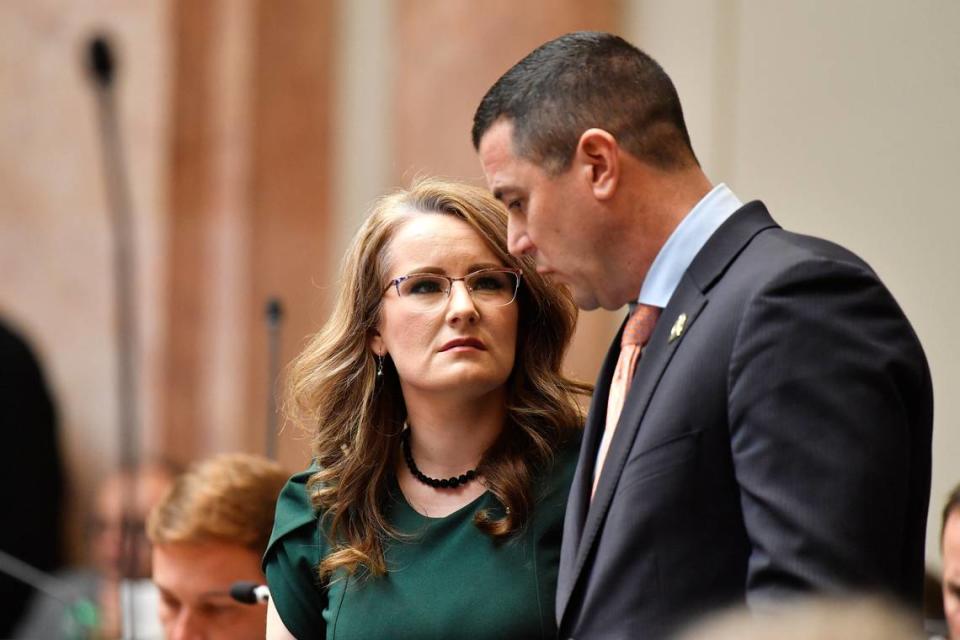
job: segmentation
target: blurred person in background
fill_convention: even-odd
[[[943,563],[942,587],[944,611],[950,636],[953,640],[960,640],[960,484],[950,493],[943,510],[941,544]]]
[[[552,611],[564,507],[578,448],[582,416],[575,397],[589,388],[565,378],[560,367],[575,326],[576,310],[565,289],[552,286],[534,270],[532,260],[511,258],[506,247],[506,210],[482,188],[438,180],[426,180],[382,199],[356,235],[343,263],[341,284],[333,314],[292,366],[289,385],[291,416],[314,434],[314,467],[293,477],[281,495],[265,564],[271,596],[268,638],[300,638],[554,638],[556,630]]]
[[[926,637],[921,632],[913,616],[903,609],[900,604],[878,599],[841,597],[833,600],[821,599],[798,600],[771,608],[760,614],[742,609],[720,613],[709,617],[677,636],[675,640],[921,640]]]
[[[97,488],[87,530],[90,564],[86,567],[54,573],[55,582],[52,586],[59,591],[67,591],[92,605],[87,611],[76,608],[77,602],[64,604],[42,593],[35,594],[27,614],[12,637],[24,639],[82,637],[78,626],[90,627],[95,638],[120,638],[123,625],[121,598],[124,582],[133,583],[150,578],[150,548],[144,533],[146,516],[170,487],[176,471],[168,463],[150,462],[142,465],[136,473],[126,468],[116,471],[105,478]],[[77,615],[88,616],[81,620],[73,619]],[[124,527],[129,529],[124,536]]]
[[[177,479],[169,492],[150,514],[146,531],[152,544],[153,579],[160,593],[160,618],[167,640],[261,640],[265,635],[266,606],[240,603],[229,595],[234,582],[245,581],[261,585],[266,581],[260,565],[271,532],[277,497],[288,476],[277,463],[259,456],[235,453],[220,455],[197,464]]]
[[[63,546],[63,473],[58,438],[57,417],[53,400],[40,364],[31,347],[22,336],[0,320],[0,429],[5,441],[0,466],[0,504],[4,510],[4,525],[0,530],[0,550],[29,565],[45,572],[55,571],[61,566]],[[31,600],[33,588],[7,574],[0,565],[0,638],[7,638]],[[25,490],[24,482],[29,479],[29,490]]]

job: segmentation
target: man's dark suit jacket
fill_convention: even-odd
[[[725,604],[746,603],[755,608],[770,600],[810,591],[880,590],[919,604],[922,581],[931,460],[932,394],[929,372],[920,343],[897,303],[867,264],[836,244],[783,231],[762,204],[754,201],[738,210],[715,232],[691,264],[661,316],[640,361],[591,504],[590,491],[596,453],[603,429],[609,384],[620,349],[617,337],[599,375],[566,514],[557,596],[560,637],[660,639],[706,610]]]

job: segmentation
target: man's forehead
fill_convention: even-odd
[[[212,605],[223,606],[237,604],[228,591],[231,585],[207,585],[198,589],[188,585],[180,585],[176,588],[166,587],[158,583],[157,587],[163,597],[170,599],[187,606]]]
[[[513,150],[513,143],[514,125],[513,121],[505,117],[501,117],[492,124],[490,126],[481,137],[478,147],[478,151],[482,153],[486,147],[488,149],[495,147],[500,150],[508,152],[512,154]]]
[[[496,172],[502,171],[516,163],[518,159],[514,153],[512,138],[513,138],[513,126],[511,122],[504,120],[499,120],[490,127],[481,139],[478,149],[480,159],[489,180],[491,171]]]
[[[478,148],[478,154],[490,189],[495,192],[497,190],[520,189],[532,181],[539,182],[550,178],[550,174],[542,163],[516,151],[513,123],[507,120],[498,120],[484,135]]]
[[[155,565],[153,575],[153,582],[164,596],[178,601],[185,604],[214,603],[225,603],[232,602],[229,592],[232,583],[228,576],[215,576],[201,570],[193,571],[191,567],[185,566],[180,563],[172,565],[161,562],[157,563],[155,555]]]
[[[258,554],[239,545],[200,543],[162,543],[153,545],[152,553],[154,581],[161,587],[173,593],[195,596],[206,593],[227,593],[232,583],[239,580],[263,581]]]
[[[942,543],[943,557],[945,566],[952,567],[955,574],[960,575],[960,510],[954,510],[948,517],[944,530]]]

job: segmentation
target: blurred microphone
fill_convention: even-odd
[[[101,33],[92,35],[86,46],[85,64],[95,91],[109,223],[112,239],[112,271],[114,290],[114,314],[116,346],[117,406],[117,428],[120,462],[122,466],[137,468],[140,439],[140,422],[136,402],[140,372],[136,368],[137,345],[136,289],[137,279],[137,265],[132,200],[123,150],[117,106],[115,79],[117,72],[116,54],[108,36]]]
[[[270,598],[270,593],[269,588],[265,585],[260,585],[254,582],[246,581],[239,581],[232,584],[229,591],[230,596],[237,601],[246,604],[264,604],[268,602]]]
[[[268,325],[270,329],[275,329],[279,328],[283,313],[283,309],[282,304],[278,298],[270,298],[267,303],[266,308],[266,314]]]
[[[280,299],[273,297],[267,301],[265,312],[267,328],[268,351],[267,410],[266,456],[274,460],[276,455],[277,418],[276,395],[276,383],[279,373],[280,347],[280,329],[283,316],[283,309]]]
[[[111,86],[114,75],[114,58],[107,39],[103,35],[98,35],[91,39],[88,49],[88,66],[94,80],[99,85],[104,88]]]
[[[95,605],[79,593],[75,588],[52,575],[46,573],[0,549],[0,574],[7,575],[63,604],[70,627],[71,637],[86,638],[93,637],[98,615]]]
[[[115,79],[117,68],[116,58],[109,38],[104,34],[96,34],[86,43],[85,62],[95,93],[102,151],[103,170],[112,242],[112,271],[114,290],[114,313],[116,348],[116,379],[117,441],[121,467],[138,468],[141,425],[136,401],[139,385],[139,373],[136,360],[138,352],[136,302],[137,266],[132,202],[118,116]],[[125,638],[150,637],[141,635],[140,629],[149,628],[154,615],[156,596],[151,594],[151,585],[135,579],[132,563],[136,556],[137,536],[126,525],[123,529],[124,545],[131,547],[130,566],[123,567],[124,589],[121,593],[121,609]],[[123,513],[132,513],[134,498],[132,485],[124,485]]]

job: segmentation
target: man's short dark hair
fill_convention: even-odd
[[[940,539],[942,544],[946,526],[950,515],[955,512],[960,512],[960,483],[950,493],[944,506],[942,514],[941,533]]]
[[[691,145],[678,96],[673,83],[657,62],[618,36],[600,32],[575,32],[551,40],[534,50],[499,78],[483,98],[475,113],[472,134],[473,145],[477,150],[483,135],[502,117],[513,123],[513,149],[515,154],[538,164],[554,175],[568,169],[581,134],[593,126],[610,132],[621,146],[637,158],[663,170],[681,169],[698,164]]]

